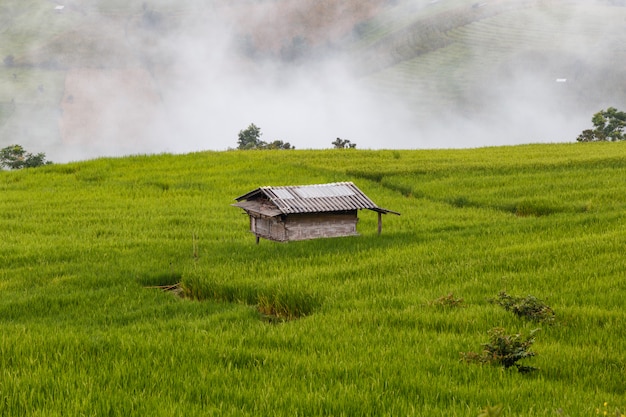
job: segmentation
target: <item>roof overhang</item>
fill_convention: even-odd
[[[231,205],[233,206],[241,208],[247,212],[257,214],[261,216],[268,217],[275,217],[284,213],[275,206],[266,202],[258,200],[248,200],[246,201],[241,201]]]
[[[401,215],[401,213],[387,209],[386,209],[378,207],[368,209],[382,214],[389,214],[389,213],[397,215]]]

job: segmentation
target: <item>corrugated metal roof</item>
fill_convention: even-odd
[[[293,186],[282,186],[274,187],[270,186],[260,187],[248,193],[236,198],[237,202],[255,200],[263,197],[270,201],[283,214],[322,212],[345,211],[364,209],[370,209],[378,212],[399,214],[392,211],[380,208],[351,182],[340,182],[335,183]],[[237,203],[236,206],[246,209],[242,203]]]

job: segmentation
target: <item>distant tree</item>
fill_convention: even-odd
[[[284,142],[281,140],[276,140],[270,143],[264,144],[263,149],[283,149],[287,150],[291,149],[295,149],[295,147],[291,146],[289,142]]]
[[[51,164],[51,161],[46,161],[44,153],[33,154],[28,152],[20,145],[12,145],[0,150],[0,167],[12,169],[18,169],[34,167]]]
[[[253,123],[246,128],[247,129],[239,131],[238,140],[238,149],[242,150],[261,149],[296,149],[288,143],[281,140],[276,140],[270,143],[265,142],[260,140],[260,136],[262,135],[260,128]]]
[[[603,110],[595,114],[592,118],[592,122],[595,128],[584,130],[577,138],[577,142],[611,141],[617,141],[626,140],[626,133],[624,133],[624,129],[626,129],[626,112],[620,111],[610,106],[607,110]]]
[[[352,143],[348,140],[339,138],[335,138],[337,139],[331,143],[335,146],[333,147],[337,149],[352,148],[356,148],[356,143]]]
[[[242,150],[253,149],[258,149],[260,144],[264,143],[260,140],[261,133],[261,129],[252,122],[245,130],[241,130],[238,135],[238,149]]]

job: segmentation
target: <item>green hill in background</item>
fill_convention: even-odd
[[[235,145],[236,132],[254,121],[275,138],[291,142],[300,148],[326,147],[339,135],[368,148],[468,147],[515,143],[573,141],[596,111],[610,106],[621,108],[626,100],[624,28],[626,5],[620,0],[499,0],[480,2],[465,0],[325,1],[271,0],[241,1],[196,0],[147,2],[102,0],[57,2],[9,0],[1,4],[0,58],[0,139],[3,144],[19,143],[62,160],[100,155],[224,148]]]

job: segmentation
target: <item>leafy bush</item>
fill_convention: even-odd
[[[533,329],[526,338],[520,334],[507,334],[504,328],[497,327],[492,329],[488,332],[490,339],[489,343],[483,344],[483,349],[481,353],[471,352],[467,352],[461,353],[463,361],[484,364],[500,365],[505,368],[516,367],[518,371],[524,373],[536,370],[536,368],[519,364],[516,362],[535,356],[535,352],[529,350],[535,340],[534,335],[539,329]]]
[[[332,146],[333,145],[335,149],[353,149],[357,147],[356,143],[351,143],[351,141],[346,139],[336,138],[336,140],[332,142]]]
[[[502,306],[505,310],[510,311],[519,317],[529,319],[536,322],[541,322],[550,323],[554,321],[555,315],[554,311],[542,301],[531,295],[524,297],[517,297],[509,295],[505,292],[501,291],[496,298],[491,300],[493,302],[498,305]]]
[[[53,163],[49,161],[45,161],[45,154],[43,153],[33,154],[26,151],[22,146],[16,144],[4,148],[0,150],[0,168],[18,169],[41,166]]]

